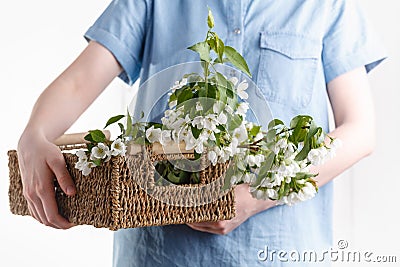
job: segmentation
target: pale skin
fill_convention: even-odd
[[[68,195],[73,196],[76,192],[73,181],[65,167],[65,162],[60,151],[52,142],[66,131],[102,92],[113,79],[123,70],[114,57],[106,48],[95,42],[90,42],[88,46],[74,62],[57,78],[46,88],[37,101],[34,107],[29,121],[20,139],[18,146],[18,153],[24,191],[24,195],[28,202],[29,209],[33,217],[44,225],[59,229],[67,229],[75,225],[59,215],[54,193],[53,178],[56,177],[63,191]],[[320,175],[316,177],[319,186],[323,186],[352,165],[373,151],[375,140],[374,110],[368,81],[364,66],[334,78],[328,85],[328,94],[333,110],[336,127],[329,135],[342,139],[343,145],[337,152],[337,156],[325,164],[312,170]],[[260,212],[275,206],[275,201],[255,200],[248,191],[248,185],[240,185],[235,188],[237,216],[233,220],[187,224],[195,230],[217,234],[227,234],[236,228],[250,217]]]

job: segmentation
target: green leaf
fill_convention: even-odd
[[[144,136],[138,136],[140,137],[136,137],[133,142],[133,143],[141,145],[144,145],[146,142],[146,140]]]
[[[247,166],[244,161],[237,161],[237,168],[240,170],[245,171],[247,168]]]
[[[238,104],[238,98],[236,97],[230,97],[231,93],[230,95],[230,90],[227,90],[228,99],[227,103],[229,107],[231,107],[232,110],[237,110]],[[233,95],[231,96],[235,96],[237,95]]]
[[[202,131],[203,130],[201,130],[196,127],[192,126],[191,129],[192,133],[194,137],[194,138],[198,139],[198,138],[200,135]]]
[[[195,172],[193,172],[190,177],[190,183],[192,184],[196,184],[200,183],[200,180],[199,173]]]
[[[195,152],[194,153],[194,159],[197,160],[201,158],[202,154]]]
[[[188,100],[192,99],[193,97],[193,93],[191,88],[189,87],[187,88],[179,94],[177,104],[179,105],[183,103]]]
[[[223,55],[225,50],[225,46],[223,41],[219,38],[216,41],[217,51],[216,51],[218,55],[218,59],[223,62]]]
[[[266,137],[267,135],[267,142],[271,142],[275,140],[277,133],[275,129],[272,129],[268,131]]]
[[[230,120],[227,121],[229,121],[228,130],[231,131],[232,131],[240,126],[242,122],[242,117],[237,114],[235,114],[231,116]]]
[[[101,130],[93,130],[89,131],[89,132],[93,141],[97,143],[104,142],[106,140],[106,136],[104,134]]]
[[[291,128],[300,127],[308,126],[309,123],[312,119],[313,118],[307,115],[297,115],[291,120],[290,125]]]
[[[170,172],[169,172],[166,178],[171,182],[175,184],[179,184],[181,180],[180,177],[175,175],[174,173]]]
[[[132,118],[130,114],[129,115],[129,111],[127,111],[127,125],[125,135],[127,136],[131,136],[132,132],[133,123],[132,122]]]
[[[108,127],[110,125],[119,121],[120,120],[126,116],[124,115],[118,115],[116,116],[115,116],[109,119],[106,124],[104,128]]]
[[[208,8],[208,15],[207,22],[208,26],[210,29],[214,27],[214,19],[210,8]]]
[[[216,99],[217,95],[217,89],[215,85],[213,84],[208,84],[207,89],[207,98],[209,98]]]
[[[125,128],[123,124],[122,123],[118,123],[118,125],[120,129],[122,134],[125,134]]]
[[[272,151],[265,156],[265,160],[261,165],[258,174],[257,182],[260,183],[262,179],[264,179],[268,174],[271,168],[275,158],[275,155]]]
[[[188,47],[188,49],[192,50],[198,53],[200,57],[200,59],[204,61],[209,62],[211,61],[210,54],[210,47],[208,43],[206,42],[200,42],[192,46]]]
[[[222,190],[227,190],[231,188],[231,177],[235,175],[235,171],[236,167],[234,163],[232,162],[231,162],[228,169],[227,170],[225,174],[224,180],[224,184],[222,188]]]
[[[220,138],[221,140],[221,133],[216,133],[214,134],[216,139],[215,142],[215,144],[218,146],[220,146],[221,142]]]
[[[246,61],[245,60],[233,47],[229,46],[225,46],[224,49],[224,53],[225,55],[231,63],[242,71],[250,77],[252,77]]]
[[[305,139],[307,140],[305,141],[304,146],[300,152],[296,155],[295,159],[296,161],[300,161],[304,160],[307,156],[311,149],[311,142],[310,144],[309,139]]]
[[[94,141],[90,133],[90,131],[84,138],[86,141],[90,142],[94,142]]]
[[[261,126],[259,126],[255,125],[250,131],[250,135],[253,136],[255,136],[260,132]]]
[[[283,121],[282,121],[278,119],[273,119],[273,121],[272,119],[268,125],[268,129],[271,129],[278,125],[284,125]]]
[[[233,92],[231,89],[231,85],[224,75],[218,72],[217,71],[215,76],[218,86],[219,98],[218,100],[224,103],[226,103],[228,95],[228,93],[233,96]]]
[[[87,147],[89,154],[90,154],[92,150],[95,146],[93,143],[89,143],[88,142]]]
[[[216,63],[222,63],[223,61],[223,56],[225,48],[224,42],[223,42],[215,32],[211,32],[210,35],[212,36],[207,38],[207,42],[212,50],[216,51],[215,52],[218,56],[218,60]],[[215,62],[215,60],[213,61]]]
[[[309,129],[310,123],[312,119],[310,116],[299,115],[292,119],[290,123],[291,128],[294,129],[291,135],[290,139],[296,146],[299,142],[303,142],[307,136],[308,132],[309,134]]]
[[[132,128],[132,134],[131,132],[132,138],[136,138],[138,134],[139,130],[139,124],[134,124]]]
[[[101,164],[101,159],[97,159],[92,161],[96,166],[100,166]]]

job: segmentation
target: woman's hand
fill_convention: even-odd
[[[112,80],[121,72],[122,68],[109,50],[95,42],[90,42],[88,46],[74,62],[54,81],[46,88],[37,101],[33,109],[31,117],[18,145],[18,156],[22,179],[24,195],[28,202],[29,209],[33,217],[43,224],[56,228],[65,229],[74,226],[59,214],[54,192],[54,177],[58,181],[63,191],[68,195],[74,195],[76,190],[72,180],[66,168],[65,162],[60,150],[52,142],[67,130],[101,93]]]
[[[207,222],[186,224],[190,227],[195,230],[216,234],[224,235],[230,232],[239,226],[249,218],[257,213],[272,207],[276,205],[276,202],[270,200],[266,201],[262,200],[258,200],[252,197],[250,193],[248,184],[243,184],[236,186],[235,191],[236,211],[236,215],[233,219],[215,222]]]
[[[61,188],[67,195],[72,196],[77,192],[72,179],[67,171],[65,161],[59,148],[46,140],[43,136],[25,132],[21,137],[18,147],[18,155],[23,187],[23,193],[28,203],[28,207],[30,212],[33,217],[44,225],[59,229],[68,229],[74,225],[59,214],[55,197],[54,182],[54,178],[56,178]]]

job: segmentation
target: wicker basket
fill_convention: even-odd
[[[141,152],[123,157],[114,157],[102,166],[94,168],[89,176],[84,176],[74,167],[77,157],[70,151],[77,146],[67,146],[61,147],[66,162],[67,168],[74,180],[78,193],[72,197],[66,196],[55,180],[56,197],[60,213],[70,221],[78,225],[88,224],[97,227],[103,227],[115,230],[122,228],[128,228],[209,221],[215,221],[231,219],[235,216],[234,199],[234,191],[222,192],[223,177],[228,164],[218,164],[214,166],[209,166],[200,172],[200,183],[180,186],[170,185],[156,185],[154,178],[154,163],[161,160],[172,159],[187,159],[192,158],[194,154],[153,154],[151,147],[142,148]],[[13,214],[22,215],[30,215],[27,204],[22,192],[22,184],[18,164],[17,152],[13,150],[8,152],[9,160],[10,182],[9,193],[10,209]]]

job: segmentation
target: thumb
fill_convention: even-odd
[[[60,186],[64,193],[70,196],[72,196],[76,194],[76,188],[73,180],[68,171],[66,167],[66,164],[64,158],[61,153],[60,153],[58,157],[53,158],[52,160],[48,161],[48,165],[49,167],[55,175],[58,182]]]

